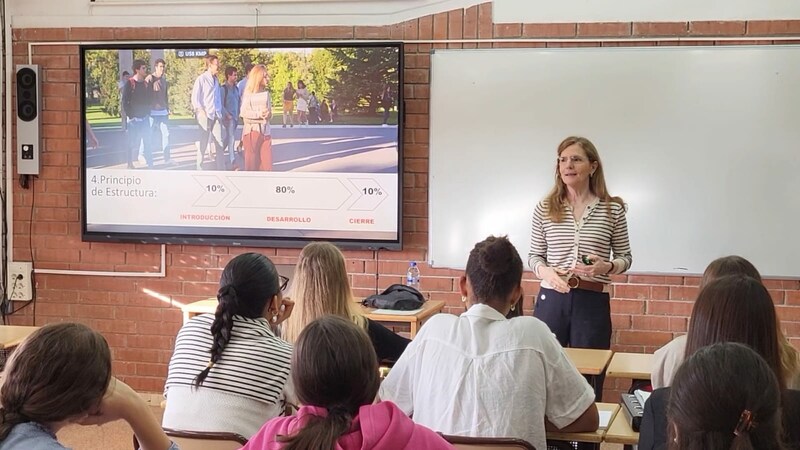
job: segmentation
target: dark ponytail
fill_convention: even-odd
[[[217,295],[218,305],[215,314],[215,318],[210,328],[213,340],[210,350],[210,359],[208,365],[196,376],[193,384],[195,388],[200,387],[209,374],[211,369],[221,358],[224,350],[231,338],[235,315],[253,319],[262,317],[267,304],[280,290],[277,270],[272,262],[264,255],[250,252],[239,255],[232,259],[226,266],[220,278],[220,287]]]
[[[278,435],[275,440],[286,444],[281,450],[333,449],[337,441],[350,427],[361,406],[371,404],[376,397],[380,382],[377,359],[374,348],[365,331],[350,320],[338,316],[328,315],[313,321],[301,332],[294,349],[291,374],[298,400],[303,404],[327,409],[327,417],[311,416],[309,420],[297,434],[290,436]]]
[[[342,410],[328,410],[328,416],[323,418],[313,416],[298,434],[285,440],[286,444],[281,450],[333,449],[339,438],[349,429],[352,422],[353,416]],[[281,442],[284,437],[280,436],[277,440]]]

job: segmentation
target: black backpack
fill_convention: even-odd
[[[421,308],[425,301],[423,295],[416,289],[412,287],[399,284],[393,284],[380,294],[375,294],[368,297],[362,301],[363,305],[368,307],[382,309],[407,310],[413,310]]]

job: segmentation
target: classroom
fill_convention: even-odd
[[[623,422],[620,396],[649,383],[653,353],[687,332],[705,267],[719,256],[742,255],[756,266],[774,306],[778,331],[793,348],[800,348],[800,280],[793,226],[800,217],[800,161],[795,150],[800,134],[794,119],[800,115],[800,4],[789,0],[709,2],[688,1],[474,0],[60,0],[2,1],[4,101],[3,216],[3,362],[34,327],[77,321],[102,335],[110,349],[112,373],[159,413],[179,331],[194,316],[215,312],[225,267],[248,251],[265,255],[292,289],[303,245],[320,239],[340,244],[353,299],[363,299],[406,281],[410,261],[417,262],[425,305],[417,315],[367,313],[368,319],[413,340],[438,313],[461,315],[468,307],[462,285],[473,246],[490,235],[507,235],[523,260],[520,315],[533,316],[543,274],[531,252],[531,216],[552,187],[557,145],[568,136],[584,136],[596,144],[611,193],[625,199],[632,261],[612,260],[607,270],[588,273],[610,299],[610,347],[601,354],[566,348],[570,360],[595,389],[597,403]],[[257,92],[273,106],[240,124],[241,138],[228,140],[221,115],[213,129],[197,128],[195,95],[201,71],[185,77],[178,70],[206,69],[211,53],[221,55],[214,83],[234,86],[257,66],[270,68],[263,87],[239,86],[238,95]],[[389,55],[386,81],[369,87],[377,92],[354,94],[349,74],[328,83],[317,72],[315,54],[351,59],[350,51]],[[180,106],[173,104],[148,119],[165,143],[152,154],[135,109],[136,85],[165,61],[170,90],[187,92]],[[615,449],[637,443],[638,433],[604,440],[609,424],[601,431],[559,438]],[[20,64],[35,71],[34,127],[25,117]],[[298,56],[313,62],[299,69],[318,96],[308,97],[293,76],[273,67]],[[194,132],[220,141],[211,160]],[[113,146],[134,146],[134,157],[117,158]],[[252,171],[293,173],[262,182]],[[344,231],[315,234],[314,227],[336,224]],[[244,230],[253,219],[275,233]],[[98,436],[97,448],[131,448],[105,446],[117,438]],[[251,210],[274,207],[264,218]],[[71,446],[85,448],[82,434]],[[148,66],[139,80],[138,61]],[[348,205],[341,218],[330,212]],[[173,222],[186,233],[173,236]],[[121,80],[123,69],[137,82]]]

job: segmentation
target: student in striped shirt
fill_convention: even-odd
[[[196,316],[184,325],[178,333],[165,387],[166,406],[162,423],[163,427],[193,431],[218,432],[232,432],[248,438],[257,432],[266,421],[283,414],[287,403],[296,404],[290,378],[291,345],[276,336],[271,327],[280,323],[291,314],[293,303],[281,295],[289,280],[279,276],[274,264],[264,255],[256,253],[244,253],[233,258],[226,266],[221,276],[218,296],[219,304],[215,313]]]
[[[602,165],[596,148],[588,139],[580,137],[568,137],[559,145],[554,188],[535,208],[532,221],[531,243],[528,264],[542,283],[535,303],[534,316],[546,323],[564,347],[610,349],[611,325],[609,295],[610,274],[619,274],[629,270],[632,260],[623,199],[609,195],[605,182]],[[598,402],[602,391],[602,378],[596,388]]]

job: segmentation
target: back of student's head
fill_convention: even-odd
[[[781,353],[778,343],[777,318],[771,296],[761,282],[749,276],[733,275],[718,278],[710,282],[701,289],[692,311],[687,338],[686,353],[687,357],[706,345],[723,342],[738,342],[749,346],[765,359],[776,375],[782,388],[785,384],[781,362]]]
[[[351,321],[337,316],[325,316],[310,323],[300,334],[294,348],[291,376],[298,400],[304,405],[327,409],[326,418],[312,418],[295,436],[279,437],[279,441],[288,442],[283,450],[314,449],[331,449],[341,435],[346,432],[361,406],[371,404],[376,397],[380,382],[377,358],[371,342],[366,332]]]
[[[76,323],[59,323],[45,326],[31,334],[14,352],[5,369],[5,380],[0,391],[0,440],[4,440],[15,425],[26,422],[47,423],[79,418],[97,408],[105,392],[111,377],[111,359],[109,347],[103,336],[84,325]]]
[[[703,274],[700,284],[701,288],[710,282],[716,279],[724,276],[737,275],[749,276],[761,282],[761,278],[760,274],[754,265],[746,259],[742,257],[733,255],[718,258],[711,262],[706,268]]]
[[[295,342],[306,325],[322,316],[330,314],[351,319],[364,326],[363,318],[354,311],[351,289],[344,255],[336,246],[328,242],[313,242],[305,246],[301,252],[294,272],[291,297],[295,304],[292,314],[287,320],[284,327],[283,336],[288,342]]]
[[[521,283],[523,267],[521,259],[516,249],[506,236],[497,237],[490,236],[483,241],[476,244],[469,255],[466,268],[466,276],[472,287],[477,302],[482,303],[493,300],[505,300]]]
[[[667,413],[670,437],[670,450],[724,450],[767,449],[780,450],[784,448],[780,441],[781,431],[780,390],[776,376],[766,361],[749,347],[736,343],[719,343],[698,350],[681,365],[673,381]]]
[[[264,254],[250,252],[236,256],[225,267],[220,278],[218,294],[217,295],[218,303],[211,329],[214,341],[210,350],[211,354],[209,366],[199,373],[195,379],[194,386],[200,386],[207,376],[214,363],[218,362],[225,347],[230,339],[233,326],[233,316],[237,315],[252,319],[264,317],[266,307],[280,291],[280,283],[277,270],[272,262]]]

